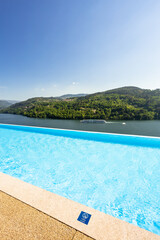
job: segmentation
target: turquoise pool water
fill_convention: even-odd
[[[68,198],[116,217],[160,235],[160,138],[154,138],[97,133],[52,129],[17,126],[0,124],[0,171],[52,192]]]

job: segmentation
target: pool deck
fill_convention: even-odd
[[[31,240],[39,240],[44,239],[48,240],[52,239],[59,240],[90,240],[94,239],[99,240],[160,240],[160,236],[118,219],[78,203],[42,189],[0,172],[0,239],[7,240]],[[91,218],[88,225],[78,221],[77,219],[81,211],[91,214]]]
[[[17,240],[21,239],[27,240],[31,239],[44,240],[83,240],[91,240],[93,239],[66,225],[49,216],[18,200],[0,191],[0,239],[7,240]]]

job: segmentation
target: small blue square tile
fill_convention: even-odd
[[[91,214],[81,211],[81,212],[77,220],[87,225],[88,225],[89,221],[91,217]]]

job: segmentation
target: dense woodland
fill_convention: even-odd
[[[92,94],[86,96],[63,99],[55,98],[33,98],[26,101],[20,102],[13,105],[5,109],[1,110],[1,113],[8,113],[24,115],[24,116],[38,118],[65,119],[94,119],[117,120],[147,120],[160,119],[160,89],[154,90],[142,89],[134,87],[124,87],[122,88],[114,89],[109,91]]]

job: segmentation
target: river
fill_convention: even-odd
[[[0,114],[0,123],[21,125],[36,126],[54,128],[67,129],[82,130],[86,131],[105,132],[112,133],[129,134],[138,135],[151,136],[160,137],[160,120],[140,121],[107,121],[109,122],[105,124],[89,123],[82,123],[81,124],[79,120],[60,120],[46,119],[42,119],[30,118],[18,115],[8,114]]]

